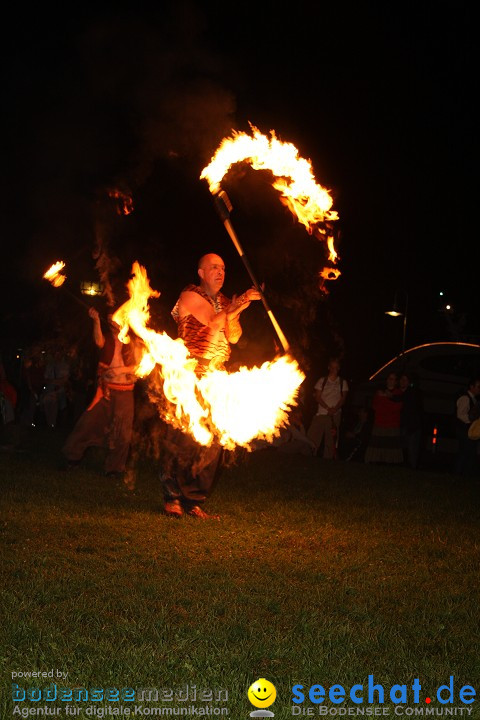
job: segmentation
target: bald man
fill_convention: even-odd
[[[228,298],[221,292],[225,277],[225,266],[222,258],[215,254],[209,253],[201,257],[198,264],[199,284],[185,287],[171,313],[177,324],[179,337],[183,339],[190,353],[197,361],[196,374],[200,376],[210,368],[223,369],[230,356],[230,344],[236,344],[242,335],[239,317],[252,301],[261,299],[260,293],[253,287],[238,297]],[[219,445],[203,449],[188,436],[176,431],[169,430],[166,445],[176,450],[167,452],[167,460],[162,477],[165,514],[179,518],[185,513],[201,519],[213,517],[206,513],[202,506],[212,490],[219,469],[222,451]]]

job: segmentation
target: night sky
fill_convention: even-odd
[[[224,183],[234,206],[232,221],[273,310],[308,372],[317,375],[329,353],[341,352],[347,377],[366,376],[401,350],[402,320],[385,316],[396,295],[401,310],[408,295],[407,346],[435,340],[480,340],[478,282],[474,160],[474,23],[467,3],[370,3],[356,4],[295,2],[287,13],[277,3],[233,4],[178,2],[125,8],[121,4],[66,7],[57,13],[43,5],[25,14],[21,7],[4,27],[3,100],[2,325],[1,352],[57,333],[80,334],[91,329],[85,310],[65,292],[51,289],[41,275],[57,259],[66,260],[69,290],[77,294],[79,281],[98,278],[92,254],[100,239],[112,260],[112,282],[120,299],[134,259],[145,265],[153,287],[162,293],[151,305],[157,328],[173,331],[169,313],[181,287],[195,280],[197,258],[208,250],[220,253],[227,263],[226,294],[244,290],[251,282],[215,211],[206,182],[198,178],[223,137],[233,129],[249,131],[249,121],[266,134],[273,129],[281,140],[293,142],[312,163],[316,180],[331,191],[340,219],[337,224],[340,279],[328,284],[328,295],[319,293],[315,276],[327,258],[323,249],[280,203],[267,175],[238,165]],[[272,329],[260,305],[247,311],[243,352],[248,361],[264,359],[274,350]],[[116,214],[117,204],[107,193],[113,187],[131,195],[135,212],[127,216]],[[439,291],[454,308],[453,314],[441,313]]]

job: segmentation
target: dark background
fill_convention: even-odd
[[[473,104],[475,90],[474,23],[467,3],[357,4],[296,2],[288,10],[273,2],[237,5],[191,2],[133,6],[111,5],[17,8],[4,24],[3,101],[3,167],[1,348],[4,359],[39,339],[65,335],[80,338],[91,332],[86,310],[70,296],[79,295],[79,281],[99,279],[92,253],[100,245],[110,262],[109,276],[118,302],[125,298],[124,287],[134,259],[145,265],[153,287],[162,295],[151,303],[154,326],[174,333],[169,313],[182,286],[195,280],[197,257],[212,250],[221,254],[227,264],[226,294],[244,290],[251,282],[214,209],[207,183],[198,179],[223,137],[235,129],[249,131],[248,122],[297,146],[301,156],[311,159],[317,181],[331,191],[340,218],[337,227],[340,277],[320,293],[316,275],[327,260],[323,249],[280,203],[267,175],[238,165],[224,183],[234,205],[232,221],[273,310],[307,373],[317,378],[331,353],[341,353],[345,376],[355,379],[367,376],[401,350],[403,320],[384,315],[396,299],[401,311],[408,297],[407,347],[435,340],[479,341]],[[236,358],[250,363],[274,356],[274,335],[260,303],[244,314],[245,335]],[[41,275],[58,258],[67,262],[67,289],[53,290]],[[134,210],[130,215],[118,214],[119,204],[107,192],[114,187],[131,196]],[[454,311],[442,310],[449,301]]]

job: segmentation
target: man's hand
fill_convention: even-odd
[[[244,293],[244,297],[245,295],[247,301],[250,302],[256,300],[261,300],[261,294],[255,287],[251,287]],[[263,291],[263,286],[262,289]]]
[[[89,316],[95,321],[99,321],[100,317],[98,312],[94,307],[90,307],[88,311]]]
[[[255,287],[251,287],[245,292],[241,295],[237,297],[236,295],[233,296],[230,304],[227,308],[227,315],[237,315],[248,307],[252,301],[261,299],[261,294]]]

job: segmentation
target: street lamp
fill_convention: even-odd
[[[405,289],[404,293],[405,297],[405,302],[403,312],[399,310],[397,302],[397,292],[395,292],[394,301],[394,305],[392,310],[385,311],[385,315],[386,314],[392,317],[398,317],[403,316],[403,324],[402,347],[402,354],[405,350],[406,334],[407,321],[408,307],[408,293]]]

